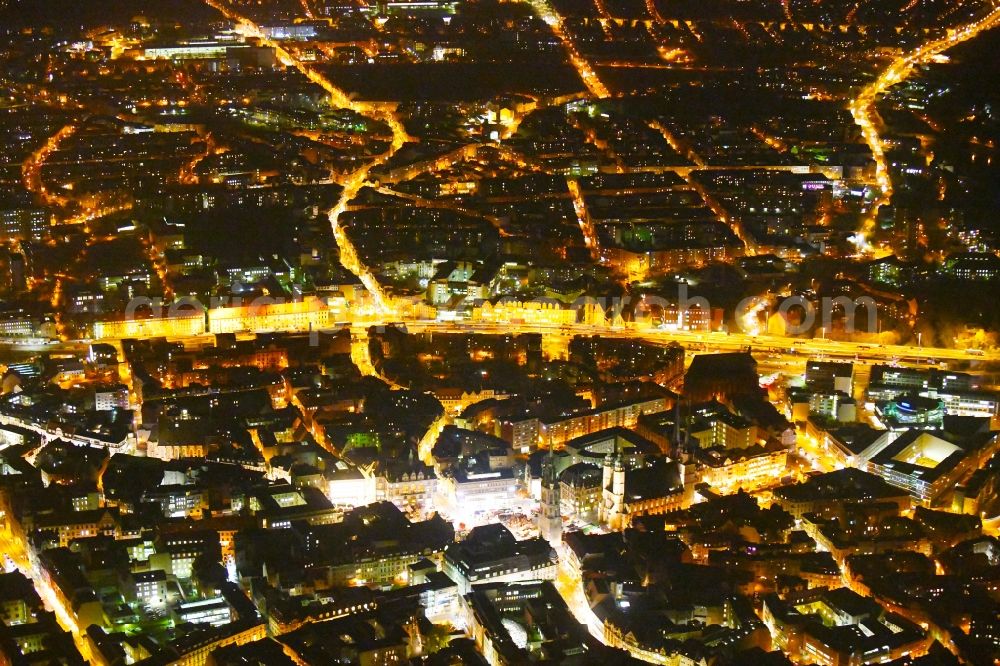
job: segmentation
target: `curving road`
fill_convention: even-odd
[[[927,42],[915,49],[896,58],[850,103],[849,108],[855,121],[861,128],[863,136],[873,156],[876,166],[876,183],[881,191],[873,204],[862,232],[869,232],[874,225],[878,208],[890,201],[893,189],[883,146],[876,124],[875,105],[878,97],[910,76],[915,66],[929,62],[932,58],[958,44],[973,38],[981,32],[1000,24],[1000,4],[997,4],[991,12],[982,18],[961,28],[949,30],[945,37]]]
[[[260,27],[251,20],[228,7],[219,0],[204,0],[207,4],[236,24],[244,36],[253,38],[274,49],[279,61],[286,66],[293,67],[328,94],[332,105],[343,108],[384,123],[391,129],[392,137],[389,148],[382,154],[342,178],[343,191],[337,203],[328,213],[330,224],[340,250],[340,257],[342,265],[357,276],[372,295],[377,312],[391,316],[394,311],[391,301],[378,281],[368,268],[361,262],[356,250],[340,223],[339,218],[366,182],[371,169],[392,157],[409,138],[404,126],[389,106],[360,102],[352,99],[348,92],[338,87],[320,72],[308,66],[294,54],[276,41],[266,37]]]

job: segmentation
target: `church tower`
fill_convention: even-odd
[[[625,483],[626,473],[624,461],[617,447],[617,440],[614,451],[606,456],[603,464],[602,487],[602,499],[599,509],[599,521],[607,528],[613,530],[620,530],[623,526]]]
[[[624,503],[626,470],[622,456],[618,454],[615,459],[614,467],[612,475],[612,509],[608,526],[613,530],[621,530],[624,526],[625,503]]]
[[[541,536],[547,540],[553,546],[561,541],[562,529],[561,504],[560,482],[556,470],[551,445],[542,465],[541,479],[539,521],[538,525]]]
[[[676,405],[674,455],[675,459],[679,465],[680,479],[683,485],[683,498],[682,503],[685,508],[690,506],[694,502],[695,487],[700,480],[699,472],[694,451],[695,447],[691,440],[690,431],[691,424],[690,403],[683,418],[679,396]]]

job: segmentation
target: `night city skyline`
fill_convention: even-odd
[[[667,666],[1000,664],[1000,306],[1000,2],[986,0],[0,0],[0,664],[101,666],[661,664]]]

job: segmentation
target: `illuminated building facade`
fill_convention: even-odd
[[[208,332],[213,333],[234,333],[244,331],[310,331],[327,329],[334,323],[331,319],[330,312],[320,300],[315,298],[308,298],[300,301],[276,302],[272,299],[261,299],[261,303],[242,306],[213,308],[208,311]]]
[[[560,475],[560,489],[561,513],[569,518],[589,523],[596,523],[599,509],[602,499],[602,468],[586,463],[577,463],[566,468]]]
[[[564,326],[574,325],[579,322],[590,325],[602,325],[605,319],[603,310],[598,304],[584,304],[577,307],[566,307],[559,303],[548,301],[528,301],[502,300],[494,304],[486,301],[472,309],[472,320],[476,321],[509,324]]]
[[[629,469],[620,454],[609,454],[605,459],[602,469],[602,501],[599,507],[598,520],[607,530],[618,531],[630,527],[635,518],[646,515],[657,515],[684,508],[690,504],[692,498],[693,482],[695,475],[693,461],[689,463],[661,460],[639,468]]]
[[[650,276],[659,275],[688,266],[700,266],[715,262],[730,263],[744,254],[742,245],[719,244],[717,245],[668,248],[645,251],[640,251],[617,247],[602,247],[601,252],[602,260],[608,265],[633,281],[645,279]]]
[[[781,444],[766,446],[759,445],[737,450],[709,449],[697,451],[696,457],[701,466],[701,480],[713,487],[723,491],[750,490],[774,484],[785,474],[787,467],[787,451]]]
[[[938,399],[927,398],[913,394],[908,394],[889,401],[876,403],[876,414],[881,422],[891,430],[901,431],[913,428],[927,429],[932,428],[938,428],[942,426],[945,413],[944,402]]]
[[[669,397],[657,397],[651,399],[599,407],[576,415],[539,422],[537,438],[540,446],[550,447],[554,446],[558,447],[571,440],[600,431],[618,427],[630,428],[635,426],[640,416],[666,411],[669,406]]]
[[[431,467],[416,466],[405,470],[385,470],[375,473],[375,501],[390,501],[407,514],[419,518],[427,515],[434,510],[434,498],[438,492],[439,479]]]
[[[198,336],[206,333],[206,327],[204,315],[199,313],[188,316],[174,316],[100,321],[93,324],[93,338],[98,339],[112,339]]]
[[[440,483],[440,492],[446,504],[459,519],[472,521],[476,515],[508,509],[518,502],[517,489],[518,483],[512,469],[505,468],[482,472],[468,472],[458,469],[453,476],[442,479]]]

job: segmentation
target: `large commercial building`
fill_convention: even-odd
[[[807,423],[807,433],[815,439],[837,463],[847,467],[866,469],[870,459],[890,443],[894,434],[887,430],[876,429],[864,423],[853,423],[830,428],[811,418]]]
[[[913,429],[904,433],[870,459],[868,465],[869,471],[880,476],[889,483],[910,493],[916,502],[930,506],[947,500],[946,496],[968,475],[985,464],[1000,448],[1000,433],[992,432],[978,433],[968,436],[957,435],[941,430],[932,431]]]
[[[503,524],[492,524],[474,528],[463,541],[448,546],[444,555],[444,572],[457,583],[462,594],[468,594],[473,587],[480,584],[555,579],[557,560],[555,551],[545,538],[536,538],[519,541]]]
[[[473,520],[479,515],[511,508],[519,500],[516,494],[518,481],[511,468],[502,468],[497,470],[477,471],[456,470],[454,474],[441,480],[438,489],[446,506],[454,516],[462,520]]]

